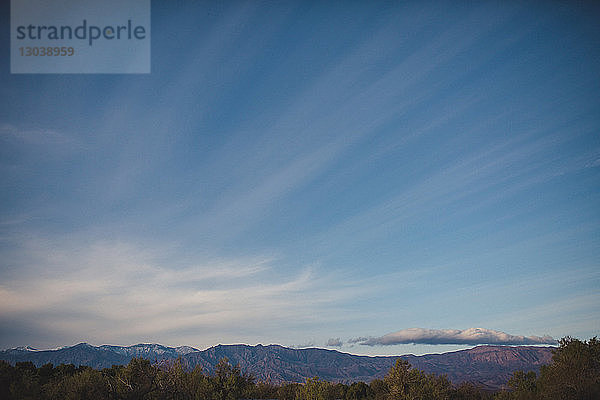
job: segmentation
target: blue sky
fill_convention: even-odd
[[[585,3],[521,2],[271,2],[152,2],[152,73],[147,75],[10,75],[7,56],[0,61],[0,348],[28,345],[45,348],[80,342],[122,344],[148,342],[204,348],[221,343],[255,343],[328,347],[359,354],[393,354],[441,352],[496,340],[503,332],[514,336],[509,342],[532,343],[531,337],[589,337],[600,334],[600,8]],[[8,54],[9,28],[2,32],[2,51]],[[2,5],[2,24],[9,27],[7,5]],[[479,339],[463,339],[475,331],[486,335]]]

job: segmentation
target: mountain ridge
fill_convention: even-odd
[[[0,358],[12,364],[22,361],[31,361],[38,367],[46,363],[86,365],[99,369],[121,364],[126,364],[134,357],[144,357],[154,362],[171,361],[179,358],[191,368],[199,366],[211,374],[217,362],[226,356],[233,365],[239,365],[242,371],[252,374],[259,380],[275,383],[292,382],[303,382],[308,378],[317,376],[327,381],[348,383],[359,381],[367,382],[384,376],[399,357],[405,359],[415,368],[431,373],[444,374],[455,384],[467,381],[475,383],[489,390],[497,390],[503,387],[514,371],[519,370],[539,372],[540,366],[551,362],[553,347],[529,346],[479,346],[469,349],[437,354],[389,356],[372,356],[356,355],[331,349],[311,348],[296,349],[274,344],[253,346],[244,344],[218,345],[202,350],[187,346],[170,347],[154,343],[142,343],[130,346],[103,345],[95,346],[85,343],[48,350],[38,350],[27,346],[0,351]]]

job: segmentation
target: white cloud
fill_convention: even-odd
[[[364,345],[373,346],[382,346],[404,344],[429,344],[433,345],[444,344],[475,345],[484,344],[507,345],[527,345],[556,344],[556,340],[549,336],[521,336],[513,335],[498,331],[482,328],[470,328],[463,330],[444,329],[440,330],[417,328],[410,328],[387,334],[381,337],[363,338],[351,341]]]

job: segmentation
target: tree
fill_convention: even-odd
[[[389,392],[389,397],[393,399],[410,399],[409,395],[410,387],[416,383],[414,380],[414,374],[410,373],[411,366],[409,362],[399,358],[384,378],[384,382],[385,382]]]
[[[329,385],[329,396],[334,399],[345,399],[348,388],[348,386],[342,383],[338,382],[338,383]]]
[[[253,384],[254,379],[251,375],[242,374],[239,365],[233,366],[229,363],[229,360],[225,357],[219,361],[215,367],[215,373],[212,380],[215,393],[213,395],[214,400],[236,400],[242,397],[247,388]]]
[[[55,369],[52,363],[48,363],[38,368],[37,372],[40,382],[41,385],[43,386],[47,384],[53,380],[54,378],[55,373]]]
[[[194,390],[192,382],[192,376],[186,372],[182,359],[179,356],[174,362],[166,361],[161,364],[159,368],[157,381],[160,399],[169,400],[181,400],[194,399]]]
[[[565,337],[559,341],[559,347],[553,352],[552,363],[546,366],[542,366],[539,382],[541,397],[545,399],[580,400],[591,400],[600,398],[600,341],[595,337],[586,342],[569,337]]]
[[[296,400],[328,400],[334,398],[334,391],[332,385],[328,382],[320,380],[317,376],[313,378],[308,378],[303,386],[300,387],[296,393]]]
[[[12,399],[10,388],[12,383],[16,377],[16,373],[14,368],[7,362],[3,360],[0,360],[0,398],[5,399]]]
[[[534,400],[539,398],[537,376],[533,370],[526,373],[523,371],[515,371],[507,383],[509,389],[507,392],[506,390],[499,392],[495,395],[495,399],[500,400]]]
[[[12,398],[20,400],[34,400],[42,397],[41,385],[40,385],[36,366],[31,362],[17,362],[15,366],[15,374],[14,379],[10,386],[10,390]]]
[[[437,376],[434,374],[427,374],[421,370],[411,369],[411,365],[406,361],[401,359],[397,359],[396,363],[384,378],[387,387],[389,392],[388,398],[395,400],[444,400],[449,399],[452,392],[452,387],[446,376]]]
[[[302,389],[301,385],[297,383],[288,383],[280,385],[278,389],[276,398],[280,400],[292,400],[296,399],[296,393]]]
[[[66,400],[77,400],[96,399],[101,400],[110,398],[110,392],[106,377],[100,372],[91,368],[85,368],[73,375],[65,377],[59,381],[46,385],[45,395],[47,399]]]
[[[366,383],[362,382],[354,382],[347,388],[345,399],[348,400],[360,400],[370,398],[372,395],[372,391],[370,387]]]
[[[483,392],[481,388],[477,386],[470,382],[463,382],[456,387],[453,394],[452,394],[451,398],[455,400],[483,400],[491,398],[491,394]]]
[[[388,398],[389,394],[389,390],[384,380],[378,379],[374,379],[370,384],[369,386],[371,390],[372,396],[375,400],[383,400]]]
[[[516,371],[513,375],[509,380],[508,385],[512,390],[512,394],[511,398],[517,400],[532,400],[537,398],[537,376],[534,371],[530,371],[526,373],[522,371]]]
[[[150,394],[158,390],[157,379],[158,369],[149,362],[151,361],[141,358],[132,358],[127,366],[117,371],[116,378],[116,392],[120,398],[130,400],[137,400],[148,399]]]
[[[257,383],[249,387],[244,394],[244,398],[253,399],[274,399],[278,398],[279,386],[273,384],[269,382],[257,382]]]
[[[201,366],[197,366],[190,372],[189,377],[190,391],[192,395],[191,398],[196,400],[213,399],[213,388],[211,380],[208,376],[203,373]]]

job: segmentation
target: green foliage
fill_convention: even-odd
[[[554,351],[552,364],[542,367],[539,382],[541,397],[545,399],[556,399],[569,400],[574,399],[591,400],[600,398],[600,341],[595,337],[586,342],[568,337],[560,340],[558,349]]]
[[[41,397],[41,386],[35,368],[32,363],[17,363],[16,368],[16,379],[10,384],[10,392],[12,397],[16,400],[34,400]]]
[[[15,374],[14,368],[7,362],[3,360],[0,360],[0,398],[5,399],[10,399],[11,397],[10,387],[12,383],[16,379]]]
[[[351,384],[348,388],[346,392],[345,399],[348,400],[359,400],[368,399],[373,397],[373,392],[370,387],[366,383],[362,382],[356,382]]]
[[[328,392],[327,388],[328,382],[322,381],[317,377],[307,379],[305,383],[296,393],[296,400],[326,400],[329,398],[327,396]]]
[[[160,367],[157,376],[157,380],[158,390],[161,395],[160,399],[171,400],[180,400],[193,399],[195,395],[195,391],[192,378],[192,374],[188,374],[186,371],[182,360],[179,358],[174,362],[164,362]]]
[[[416,385],[415,376],[410,372],[411,366],[406,360],[398,359],[395,364],[384,378],[384,381],[389,392],[389,397],[395,399],[409,399],[408,394],[410,390],[410,387]]]
[[[158,368],[152,365],[149,360],[138,358],[133,358],[125,368],[119,370],[116,375],[114,390],[121,399],[134,400],[151,399],[150,394],[158,390]]]
[[[321,380],[317,377],[307,379],[304,385],[296,387],[295,400],[327,400],[344,399],[347,391],[347,386],[340,383],[336,384]]]
[[[275,399],[279,398],[279,392],[280,386],[272,384],[268,382],[257,382],[257,383],[247,388],[243,398],[254,399]],[[290,398],[292,399],[296,396],[294,395]]]
[[[199,400],[212,398],[212,388],[211,379],[206,375],[202,372],[202,368],[198,365],[190,374],[190,393],[192,394],[191,399]]]
[[[370,387],[372,395],[372,398],[376,400],[383,400],[388,398],[389,396],[389,389],[385,381],[380,379],[375,379],[370,383]]]
[[[239,366],[232,366],[226,358],[221,359],[215,367],[215,373],[213,381],[213,395],[212,399],[217,400],[236,400],[242,398],[243,395],[254,382],[253,377],[241,373]]]
[[[428,374],[420,370],[412,369],[409,363],[399,358],[384,379],[389,392],[388,399],[401,400],[444,400],[449,399],[452,392],[452,387],[450,382],[446,376],[437,376],[434,374]]]
[[[531,371],[526,373],[523,371],[516,371],[508,381],[507,384],[510,389],[509,391],[504,391],[499,393],[494,397],[498,400],[534,400],[539,398],[537,376],[535,372]]]
[[[296,393],[301,390],[302,386],[296,383],[289,383],[281,385],[278,389],[276,399],[283,400],[292,400],[296,399]]]
[[[80,371],[71,376],[67,376],[60,380],[55,385],[45,385],[45,397],[49,399],[81,400],[92,399],[110,399],[110,387],[105,376],[99,371],[89,368]]]
[[[521,371],[516,371],[507,383],[511,390],[498,393],[495,398],[499,400],[528,400],[532,399],[557,400],[589,400],[600,399],[600,341],[595,337],[586,342],[567,337],[559,340],[559,347],[553,352],[552,363],[541,367],[539,379],[534,372],[525,373]]]
[[[491,399],[492,395],[483,391],[482,389],[469,382],[463,382],[455,388],[454,392],[451,398],[454,400],[482,400]]]
[[[508,382],[508,386],[512,389],[513,398],[517,400],[532,400],[536,398],[538,393],[537,386],[537,376],[534,371],[530,371],[526,373],[522,371],[516,371]]]

